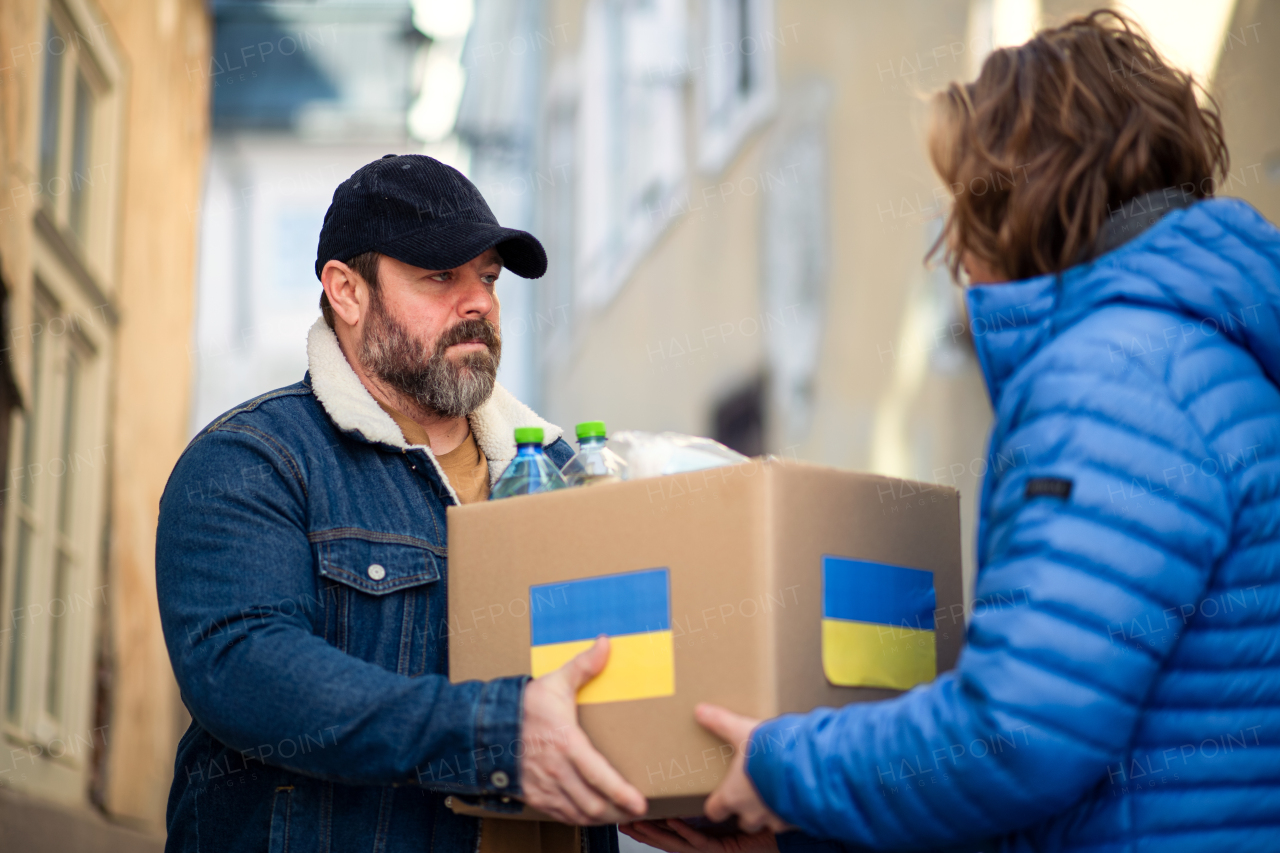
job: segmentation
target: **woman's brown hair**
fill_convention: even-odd
[[[1144,193],[1163,190],[1204,198],[1213,195],[1215,178],[1228,172],[1228,156],[1216,102],[1205,93],[1205,106],[1197,102],[1197,84],[1189,75],[1167,64],[1132,20],[1114,11],[1100,10],[1056,28],[1043,30],[1022,46],[995,50],[985,61],[976,82],[955,84],[934,96],[929,148],[935,169],[949,185],[955,202],[930,256],[941,250],[955,277],[967,253],[1004,278],[1019,279],[1062,270],[1095,256],[1099,233],[1113,211]]]

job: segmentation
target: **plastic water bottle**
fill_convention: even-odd
[[[521,427],[514,430],[517,453],[493,486],[490,496],[492,500],[565,488],[565,481],[556,467],[546,456],[543,449],[544,430],[539,427]]]
[[[576,431],[580,449],[560,470],[568,486],[576,486],[619,481],[624,478],[627,464],[619,455],[606,447],[606,427],[604,421],[589,421],[577,424]]]

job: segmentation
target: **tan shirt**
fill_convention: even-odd
[[[469,429],[466,437],[458,447],[447,453],[437,456],[437,460],[462,504],[485,501],[489,498],[489,468],[487,459],[480,450],[473,434]],[[390,415],[399,427],[407,442],[413,445],[430,445],[429,435],[421,425],[378,401],[380,406]]]
[[[437,458],[447,477],[457,494],[461,503],[466,504],[488,500],[490,487],[488,461],[479,448],[473,433],[469,429],[466,438],[457,448]]]

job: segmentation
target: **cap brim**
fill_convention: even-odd
[[[376,251],[408,264],[425,269],[444,270],[461,266],[491,248],[496,248],[502,258],[504,267],[524,278],[535,279],[544,275],[547,268],[547,255],[541,243],[529,232],[485,223],[457,223],[449,225],[436,225],[406,234],[373,247]]]

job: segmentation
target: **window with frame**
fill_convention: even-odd
[[[17,463],[9,469],[10,500],[3,593],[4,637],[2,660],[4,729],[12,739],[45,744],[66,736],[84,717],[84,707],[70,708],[67,697],[84,694],[83,676],[89,671],[87,630],[74,631],[76,621],[83,623],[95,605],[96,576],[93,546],[97,539],[84,510],[95,503],[92,492],[100,482],[105,455],[103,446],[92,447],[93,424],[84,417],[87,402],[92,408],[93,391],[84,380],[94,367],[94,347],[81,332],[93,317],[63,310],[47,285],[37,278],[34,311],[29,328],[31,348],[25,413],[18,415],[13,447]]]
[[[98,192],[107,179],[106,166],[97,155],[99,123],[97,115],[107,87],[105,75],[93,55],[93,42],[105,38],[100,31],[73,26],[63,10],[53,7],[46,19],[39,144],[40,204],[45,213],[57,226],[73,236],[81,251],[89,251],[95,244],[95,208]]]
[[[685,0],[591,0],[586,9],[580,71],[582,84],[577,116],[581,157],[577,183],[578,295],[587,306],[599,306],[612,298],[638,260],[664,228],[686,179],[683,84],[688,71],[685,47]]]
[[[698,145],[698,166],[704,173],[718,173],[729,163],[746,137],[770,115],[775,103],[776,75],[773,57],[777,47],[785,41],[784,34],[774,29],[772,0],[703,0],[701,67],[697,90],[700,122]]]
[[[827,294],[830,271],[830,172],[828,150],[828,117],[834,93],[825,81],[809,78],[789,88],[765,148],[766,173],[786,176],[769,190],[769,202],[760,208],[761,224],[760,258],[762,299],[768,323],[763,325],[769,378],[769,437],[775,447],[801,444],[810,434],[815,407],[817,379],[827,321]]]
[[[560,360],[568,354],[572,343],[575,302],[574,253],[576,225],[576,177],[573,166],[577,147],[577,86],[573,76],[573,64],[565,59],[553,70],[548,88],[541,146],[542,163],[539,171],[550,177],[539,186],[538,223],[548,255],[549,262],[545,285],[537,288],[538,312],[547,322],[536,317],[533,326],[543,360]]]

